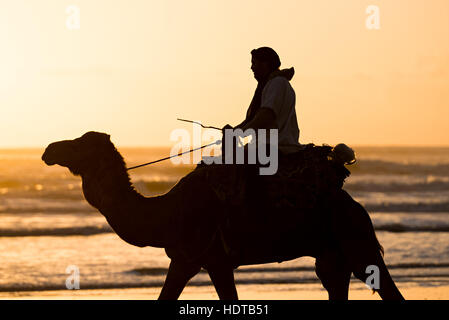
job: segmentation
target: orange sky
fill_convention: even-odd
[[[283,67],[295,66],[296,74],[291,82],[297,94],[297,111],[302,143],[312,142],[334,144],[340,142],[356,145],[449,145],[449,0],[313,0],[308,1],[202,0],[119,0],[15,0],[0,2],[0,129],[0,147],[44,146],[55,140],[77,137],[89,130],[108,132],[118,146],[174,145],[169,139],[172,129],[191,127],[176,121],[177,117],[200,120],[209,125],[237,124],[243,119],[256,85],[250,69],[250,50],[267,44],[280,54]],[[375,4],[380,8],[380,30],[368,30],[365,26],[367,6]],[[66,8],[72,4],[80,7],[80,30],[69,30],[66,26]]]

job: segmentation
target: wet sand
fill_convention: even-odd
[[[77,290],[41,291],[17,292],[0,292],[0,299],[45,299],[68,300],[94,300],[98,299],[115,300],[156,300],[159,294],[160,288],[128,288],[126,289],[107,289]],[[239,298],[243,300],[327,300],[327,292],[319,285],[309,285],[300,284],[296,285],[248,285],[237,287],[239,294]],[[412,286],[410,287],[399,287],[402,293],[407,300],[449,300],[449,286],[427,287]],[[180,299],[185,300],[216,300],[218,297],[213,288],[214,287],[187,287],[182,294]],[[349,295],[349,300],[378,300],[381,298],[376,294],[373,295],[370,290],[359,285],[351,285],[351,289]]]

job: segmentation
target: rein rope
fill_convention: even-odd
[[[222,141],[223,140],[218,140],[214,142],[203,146],[191,149],[189,151],[181,152],[175,155],[170,156],[160,159],[146,163],[128,168],[126,169],[127,171],[135,169],[141,167],[149,165],[166,160],[183,155],[184,154],[189,153],[217,144],[217,145],[221,143]],[[198,122],[190,120],[180,119],[179,118],[176,120],[192,123],[197,124],[204,128],[210,129],[223,130],[221,129],[216,127],[210,126],[205,126]]]
[[[202,149],[206,147],[221,143],[221,140],[218,140],[214,142],[197,148],[191,149],[188,151],[178,153],[178,154],[167,157],[157,160],[139,165],[133,167],[127,168],[128,171],[134,169],[152,164],[173,158],[188,153],[194,152],[194,151]]]

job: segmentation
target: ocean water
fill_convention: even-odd
[[[114,234],[101,214],[87,204],[82,195],[80,178],[71,175],[67,169],[57,166],[48,167],[40,159],[43,149],[22,149],[18,150],[0,150],[0,291],[66,290],[67,267],[74,265],[79,268],[81,289],[98,288],[162,287],[169,260],[162,249],[134,247],[125,243]],[[346,180],[345,189],[367,208],[375,226],[378,237],[385,250],[385,260],[398,286],[440,286],[449,284],[449,148],[357,147],[356,151],[358,162],[349,168],[353,174]],[[238,285],[262,284],[319,283],[314,271],[314,258],[304,257],[292,261],[239,268],[235,274]],[[151,166],[132,170],[131,179],[137,190],[146,196],[150,196],[166,192],[183,176],[192,170],[193,166],[172,164],[169,160]],[[119,148],[129,167],[164,157],[170,152],[168,148]],[[202,271],[188,285],[211,285],[207,274]]]

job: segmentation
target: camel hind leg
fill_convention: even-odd
[[[351,270],[345,262],[343,256],[336,251],[327,251],[317,257],[315,264],[316,268],[315,271],[325,289],[327,290],[329,296],[329,300],[347,300],[351,274]]]
[[[376,284],[375,277],[377,277],[377,283],[378,287],[372,288],[379,294],[383,300],[404,300],[404,299],[392,278],[384,262],[382,255],[378,252],[373,252],[371,257],[365,259],[354,263],[354,271],[353,269],[354,276],[363,282],[369,285]],[[368,270],[367,268],[371,266]]]
[[[368,213],[363,206],[354,200],[343,190],[337,204],[340,211],[334,215],[334,231],[339,243],[339,246],[348,262],[355,277],[366,283],[367,278],[372,274],[367,273],[367,267],[373,266],[378,267],[380,288],[376,290],[384,300],[402,300],[403,297],[394,282],[386,266],[382,255],[383,249],[378,241],[370,218]]]

